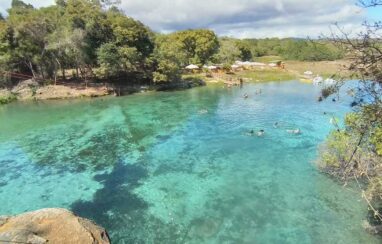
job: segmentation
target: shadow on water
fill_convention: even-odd
[[[140,179],[147,177],[147,170],[143,167],[136,164],[132,165],[119,162],[115,166],[112,172],[104,174],[97,175],[93,178],[102,183],[103,187],[96,192],[92,201],[84,201],[80,200],[72,204],[71,208],[73,212],[79,215],[93,220],[98,224],[109,230],[118,229],[121,224],[129,226],[129,222],[139,217],[139,212],[148,208],[147,203],[132,193],[133,189],[140,185]]]
[[[103,188],[100,189],[95,193],[92,201],[88,201],[78,200],[71,205],[71,210],[79,216],[93,220],[108,231],[113,243],[152,243],[152,241],[163,243],[174,243],[173,240],[180,240],[175,243],[180,243],[185,237],[183,232],[179,230],[179,226],[173,223],[166,224],[148,213],[149,204],[134,194],[134,189],[140,186],[142,181],[148,177],[148,172],[142,164],[125,164],[119,161],[110,173],[96,175],[94,179],[103,184]]]

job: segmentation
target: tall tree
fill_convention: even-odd
[[[155,72],[153,74],[153,78],[154,82],[158,83],[165,82],[175,82],[180,81],[181,77],[182,68],[187,64],[187,58],[186,54],[182,50],[183,46],[181,42],[174,41],[174,37],[171,35],[158,35],[156,39],[156,45],[154,55],[156,66]]]
[[[214,61],[218,63],[229,65],[233,64],[236,61],[241,59],[241,52],[240,50],[236,44],[237,39],[227,38],[222,38],[218,41],[220,42],[220,47],[218,52],[214,57]]]
[[[214,55],[218,52],[219,48],[219,43],[218,38],[214,32],[210,30],[198,29],[200,30],[190,30],[177,32],[173,34],[173,38],[182,45],[182,50],[185,54],[187,58],[189,63],[200,64],[198,65],[203,65],[210,61]]]

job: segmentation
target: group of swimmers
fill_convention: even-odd
[[[322,113],[325,115],[329,115],[330,117],[330,121],[329,119],[330,124],[331,124],[336,127],[338,132],[340,131],[339,119],[337,118],[332,114],[325,112]],[[264,129],[262,129],[258,131],[257,132],[256,134],[254,130],[250,130],[247,134],[247,135],[252,136],[256,135],[255,134],[260,137],[264,136],[265,134],[265,133]],[[294,129],[287,129],[286,132],[290,134],[298,135],[302,133],[300,129],[298,128]],[[281,126],[279,122],[275,122],[273,125],[274,128],[280,128]]]
[[[256,132],[254,130],[250,130],[247,134],[247,135],[252,136],[256,135],[255,134],[259,137],[263,137],[265,135],[265,131],[266,130],[262,129]],[[297,135],[301,134],[301,130],[298,128],[296,129],[287,129],[286,132],[290,134],[294,134]],[[280,126],[279,122],[275,122],[273,125],[274,128],[279,128]],[[262,90],[261,89],[257,89],[259,90],[256,90],[255,94],[258,95],[262,94]],[[249,98],[249,96],[246,92],[243,97],[245,99]]]
[[[257,89],[259,90],[256,90],[255,94],[258,95],[262,94],[262,90],[261,89]],[[246,92],[243,97],[245,99],[249,98],[249,96]]]
[[[261,130],[257,131],[256,135],[259,137],[260,137],[264,136],[265,132],[262,128]],[[254,130],[250,130],[249,133],[246,133],[250,136],[254,136],[255,135],[255,131]]]
[[[298,135],[301,134],[301,130],[298,128],[296,129],[287,129],[286,132],[290,134]],[[265,131],[266,130],[262,129],[258,131],[257,130],[256,135],[259,137],[263,137],[265,135]],[[250,130],[247,134],[250,136],[254,136],[255,135],[255,131],[254,130]],[[274,128],[279,128],[279,123],[277,122],[276,121],[273,125]]]

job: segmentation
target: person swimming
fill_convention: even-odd
[[[257,136],[261,137],[264,136],[265,132],[262,128],[261,131],[260,129],[257,133]]]
[[[276,121],[273,125],[274,128],[278,128],[279,127],[279,123],[277,122]]]
[[[288,133],[293,134],[297,134],[295,135],[300,134],[301,134],[301,130],[298,128],[299,129],[287,130]]]
[[[245,98],[243,99],[247,99],[249,97],[247,93],[245,93],[243,97]]]
[[[206,109],[202,109],[197,112],[200,114],[207,114],[208,112],[208,110]]]

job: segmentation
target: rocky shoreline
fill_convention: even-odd
[[[88,86],[81,84],[70,83],[63,85],[42,85],[33,80],[26,80],[21,82],[16,86],[11,89],[6,89],[0,90],[0,103],[7,103],[11,102],[15,100],[23,101],[34,100],[42,100],[65,99],[85,97],[95,97],[109,95],[111,90],[103,84],[92,84]]]
[[[110,240],[106,230],[87,219],[75,216],[73,213],[65,209],[55,208],[49,208],[25,213],[15,216],[0,216],[0,243],[27,243],[34,244],[53,243],[62,244],[66,243],[97,244],[110,244]]]
[[[133,93],[142,92],[150,90],[159,91],[182,90],[205,85],[204,80],[192,79],[187,79],[177,83],[173,83],[149,86],[131,85],[115,85],[104,83],[90,83],[86,85],[82,83],[81,84],[75,83],[69,83],[57,85],[42,85],[32,80],[26,80],[21,82],[16,86],[11,89],[0,89],[0,105],[9,103],[14,101],[49,100],[71,99],[89,97],[98,97],[110,95],[120,96],[124,95],[128,95]]]

